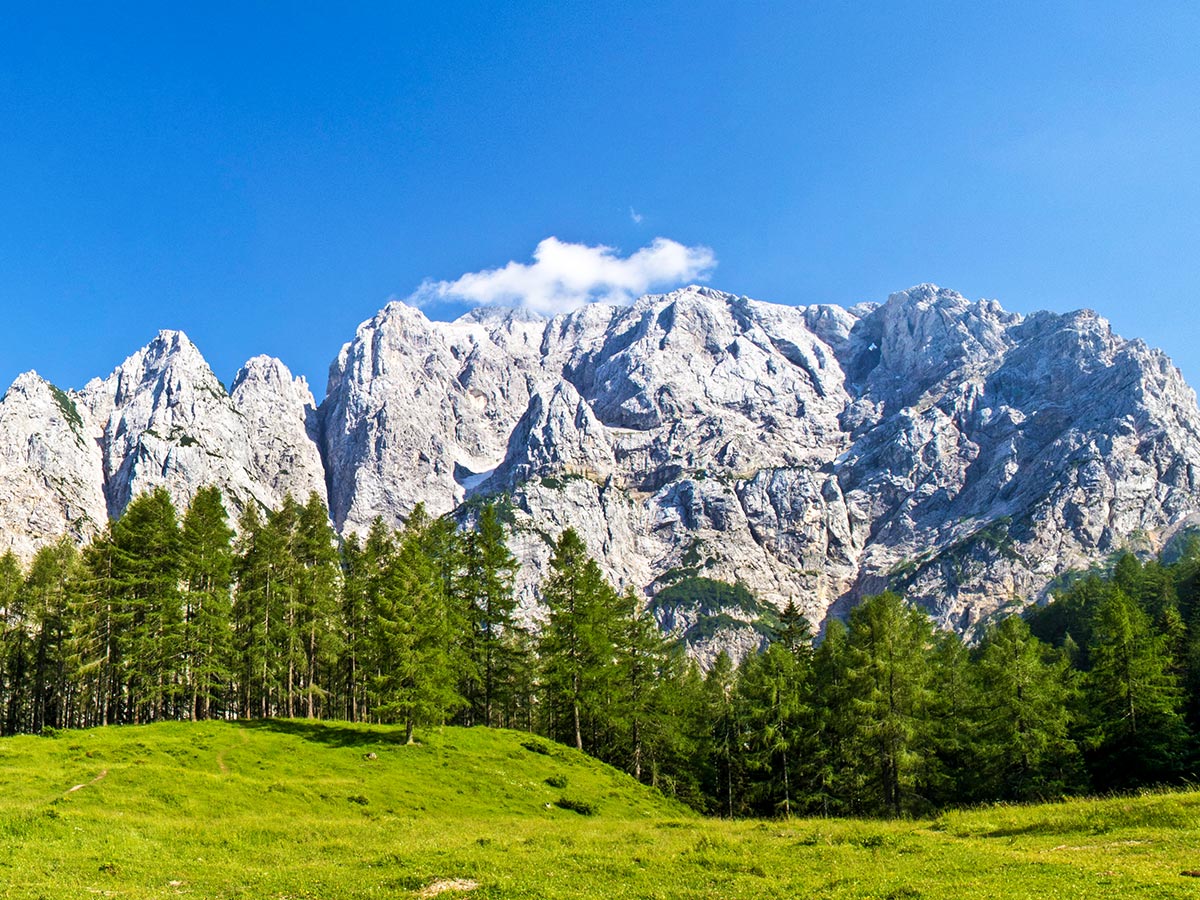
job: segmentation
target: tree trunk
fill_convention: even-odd
[[[580,711],[578,701],[573,701],[573,715],[576,747],[579,751],[583,751],[583,746],[580,719]]]
[[[636,717],[633,721],[632,733],[634,748],[633,773],[636,780],[641,781],[642,767],[642,749],[639,723]]]

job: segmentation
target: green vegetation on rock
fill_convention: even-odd
[[[75,403],[68,394],[53,384],[49,384],[49,389],[65,419],[77,436],[82,436],[83,430],[83,422]]]

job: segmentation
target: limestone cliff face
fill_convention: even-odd
[[[0,526],[21,553],[59,534],[83,539],[139,491],[164,484],[181,506],[201,484],[219,484],[235,511],[251,501],[273,507],[286,492],[327,496],[335,526],[361,531],[377,516],[398,525],[418,501],[434,513],[469,515],[470,500],[507,496],[526,607],[536,616],[537,583],[556,534],[575,526],[614,582],[650,595],[688,575],[743,583],[771,606],[794,601],[815,620],[843,611],[859,596],[891,585],[931,610],[942,624],[966,631],[1008,602],[1032,598],[1065,569],[1085,566],[1131,543],[1151,549],[1200,514],[1200,416],[1194,394],[1162,353],[1116,336],[1095,313],[1019,315],[925,284],[875,305],[787,307],[694,287],[616,307],[595,305],[549,319],[514,310],[479,310],[453,322],[430,322],[421,311],[395,302],[361,325],[331,366],[328,394],[318,410],[307,387],[276,360],[258,356],[239,372],[228,393],[184,335],[165,331],[106,378],[66,395],[31,374],[20,377],[0,404]],[[754,640],[751,630],[722,627],[700,653]],[[664,611],[666,624],[689,621],[690,610]]]
[[[92,426],[86,410],[81,410],[73,398],[32,372],[21,374],[0,400],[0,552],[10,550],[26,560],[40,547],[52,543],[65,535],[77,541],[88,540],[104,525],[107,515],[100,477],[101,463],[99,448],[90,437]]]
[[[554,535],[570,524],[580,531],[614,580],[650,594],[683,574],[742,582],[777,607],[792,599],[815,620],[846,608],[858,595],[892,585],[928,607],[943,624],[965,630],[1011,600],[1032,598],[1062,570],[1088,564],[1136,540],[1152,546],[1196,513],[1200,425],[1194,394],[1162,354],[1116,336],[1093,312],[1016,316],[991,301],[971,302],[951,291],[923,284],[874,306],[797,308],[757,302],[699,287],[644,298],[627,307],[592,306],[545,322],[508,313],[480,312],[454,323],[430,323],[417,311],[394,305],[363,326],[338,359],[325,406],[325,447],[338,523],[359,528],[377,513],[396,521],[419,499],[441,513],[476,495],[509,494],[531,602]]]
[[[200,486],[214,484],[223,490],[228,508],[235,514],[252,501],[267,507],[277,506],[288,491],[303,499],[313,490],[325,497],[324,476],[318,450],[308,430],[316,409],[305,383],[295,380],[280,362],[263,357],[254,358],[238,373],[231,396],[195,347],[181,332],[163,331],[146,347],[130,357],[105,379],[94,379],[77,396],[95,426],[90,437],[101,452],[101,478],[109,516],[118,516],[134,496],[159,486],[165,487],[181,510]]]
[[[379,515],[395,523],[422,500],[433,513],[449,512],[504,458],[509,435],[525,409],[542,368],[541,343],[545,322],[519,313],[492,314],[484,310],[451,323],[429,321],[419,310],[394,302],[359,328],[353,341],[345,345],[331,367],[327,397],[321,408],[324,456],[328,474],[331,516],[338,527],[363,528]]]
[[[233,516],[250,502],[274,508],[289,491],[302,499],[313,491],[325,498],[324,471],[315,439],[316,407],[308,387],[276,360],[257,356],[238,373],[230,395],[193,345],[182,333],[164,331],[105,378],[92,380],[82,391],[63,392],[30,372],[20,376],[0,402],[0,526],[8,544],[23,557],[64,534],[81,541],[90,538],[138,494],[163,485],[182,511],[200,486],[214,484],[221,488]]]

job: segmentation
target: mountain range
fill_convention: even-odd
[[[920,285],[875,305],[792,307],[693,286],[623,306],[593,305],[547,319],[521,309],[482,308],[451,322],[430,321],[419,309],[395,301],[360,326],[331,365],[326,396],[318,406],[307,384],[274,358],[253,357],[226,388],[185,334],[165,330],[104,378],[65,392],[31,372],[18,377],[0,402],[0,542],[24,558],[62,534],[84,542],[140,492],[164,485],[180,507],[205,483],[220,486],[232,513],[318,492],[339,532],[363,531],[377,515],[395,526],[421,501],[431,513],[469,517],[480,498],[502,497],[526,611],[536,616],[537,583],[558,532],[574,526],[613,582],[654,598],[666,587],[702,578],[743,584],[768,610],[793,602],[814,622],[843,611],[861,595],[892,586],[928,609],[942,626],[968,632],[1002,608],[1034,600],[1064,572],[1087,567],[1122,549],[1157,550],[1200,514],[1200,414],[1194,393],[1164,353],[1118,335],[1094,312],[1016,314],[932,285]],[[753,604],[742,604],[704,633],[709,646],[743,646],[755,640]],[[665,602],[655,608],[665,629],[686,630],[713,611]]]

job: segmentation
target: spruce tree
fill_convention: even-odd
[[[968,649],[954,632],[937,632],[929,653],[931,680],[931,694],[926,708],[927,728],[925,741],[927,749],[919,766],[918,792],[937,808],[982,798],[977,753],[980,692],[976,670]]]
[[[658,749],[666,740],[665,721],[672,713],[661,705],[665,697],[664,684],[671,676],[666,645],[656,622],[648,611],[639,610],[639,602],[631,587],[620,596],[615,625],[617,637],[616,656],[617,671],[613,680],[614,710],[617,728],[621,736],[618,762],[638,780],[642,781],[648,761],[656,758]]]
[[[341,615],[344,631],[341,668],[345,694],[344,715],[352,721],[364,721],[369,711],[369,687],[373,672],[373,612],[378,607],[382,575],[387,568],[395,549],[392,534],[380,517],[376,517],[369,529],[365,542],[360,544],[358,537],[352,533],[344,543],[342,557],[342,604]]]
[[[84,549],[80,590],[74,592],[69,616],[71,632],[70,650],[72,663],[79,683],[81,725],[107,725],[121,720],[125,691],[122,654],[125,643],[123,630],[128,620],[124,597],[118,577],[118,552],[112,538],[112,523]]]
[[[439,669],[455,680],[445,696],[455,699],[440,713],[444,717],[451,709],[458,715],[470,708],[469,692],[479,681],[475,662],[470,591],[465,587],[466,551],[464,536],[451,516],[431,517],[426,514],[423,504],[418,504],[409,521],[409,526],[420,533],[420,543],[440,582],[437,627],[442,637],[439,651],[445,658],[439,660]]]
[[[285,611],[291,568],[287,534],[281,531],[278,519],[274,516],[264,520],[254,504],[248,504],[240,517],[235,555],[234,643],[241,715],[267,717],[277,713],[281,696],[286,689],[284,656],[289,637],[286,626]]]
[[[268,515],[269,530],[280,540],[275,565],[276,596],[280,605],[271,649],[278,655],[282,712],[287,717],[296,717],[300,703],[306,664],[304,614],[303,608],[306,603],[302,552],[298,549],[300,524],[303,508],[289,492],[279,507]]]
[[[20,728],[21,710],[27,705],[28,677],[30,654],[29,624],[25,606],[24,573],[15,555],[9,550],[0,559],[0,655],[0,673],[3,691],[0,701],[0,734],[13,734]]]
[[[736,701],[741,708],[742,745],[747,766],[758,788],[749,800],[759,814],[791,816],[794,802],[794,771],[804,738],[809,732],[807,704],[811,673],[807,654],[798,653],[781,642],[773,642],[764,652],[747,657],[739,671]]]
[[[740,741],[742,733],[739,717],[739,707],[735,700],[736,684],[736,672],[731,657],[722,650],[707,673],[704,686],[708,720],[711,724],[709,739],[710,778],[706,785],[706,792],[713,800],[713,811],[730,818],[740,815],[743,805],[744,763]]]
[[[39,549],[33,558],[23,586],[21,602],[29,625],[30,640],[28,666],[25,677],[29,685],[28,703],[17,711],[18,725],[15,730],[38,732],[48,727],[59,728],[68,724],[70,692],[69,610],[76,585],[80,560],[79,552],[69,538],[64,537],[59,542]]]
[[[813,681],[817,688],[813,697],[815,749],[809,790],[814,811],[826,816],[852,814],[860,811],[861,775],[855,748],[857,730],[850,667],[850,651],[846,626],[840,619],[830,619],[826,625],[823,639],[813,655]]]
[[[705,784],[715,785],[718,780],[714,771],[713,729],[704,677],[697,662],[688,656],[682,646],[675,645],[668,648],[655,686],[656,714],[650,721],[655,731],[646,738],[650,768],[649,783],[664,793],[699,811],[711,810],[717,798],[705,796]]]
[[[384,721],[397,721],[405,724],[406,740],[411,743],[416,725],[441,723],[464,702],[456,690],[459,674],[453,664],[453,634],[443,570],[435,553],[440,538],[422,505],[418,504],[399,540],[398,548],[381,575],[380,588],[373,599],[374,661],[371,697],[373,714]]]

